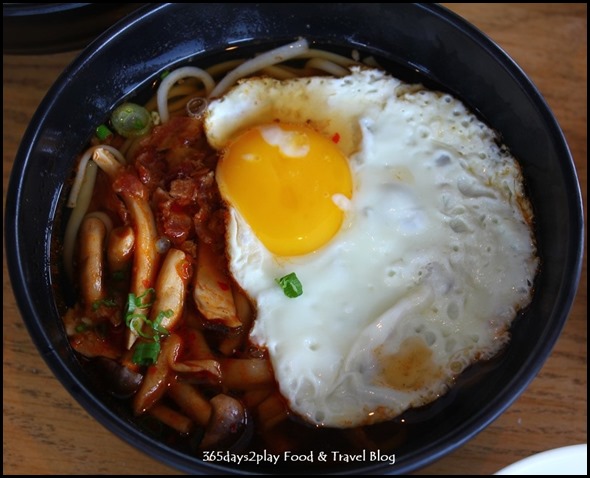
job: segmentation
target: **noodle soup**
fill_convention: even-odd
[[[436,421],[447,402],[439,400],[471,364],[495,357],[507,342],[510,323],[529,300],[537,262],[531,229],[532,213],[522,187],[519,169],[505,148],[496,146],[494,134],[450,96],[379,76],[377,60],[353,52],[346,56],[312,48],[303,40],[264,53],[252,60],[236,59],[204,69],[190,65],[164,72],[155,95],[139,105],[134,98],[116,108],[81,157],[69,192],[67,222],[62,245],[64,280],[72,294],[62,318],[71,344],[92,373],[135,416],[138,426],[178,449],[211,462],[215,450],[228,450],[237,456],[269,457],[243,466],[272,466],[275,458],[296,466],[346,465],[345,456],[361,456],[364,461],[391,460],[410,435],[424,432],[424,420]],[[212,123],[215,113],[239,123],[249,112],[239,106],[249,92],[263,91],[251,104],[288,84],[302,86],[340,78],[346,87],[371,71],[365,97],[382,83],[409,107],[427,111],[435,103],[466,122],[464,138],[474,134],[486,149],[458,152],[462,144],[451,138],[433,153],[433,164],[442,172],[456,157],[493,156],[485,191],[473,182],[459,182],[458,193],[448,193],[445,207],[451,233],[464,238],[472,227],[454,199],[460,197],[486,204],[499,198],[489,218],[501,217],[514,227],[515,255],[524,272],[514,279],[516,296],[499,295],[506,303],[496,315],[493,330],[470,322],[471,310],[447,293],[456,281],[436,258],[447,253],[442,248],[410,261],[416,268],[393,261],[385,266],[387,304],[376,298],[365,309],[374,309],[343,346],[332,383],[346,383],[339,370],[361,382],[334,389],[312,402],[326,401],[326,408],[308,410],[309,383],[325,373],[310,366],[312,380],[289,376],[280,357],[285,336],[277,338],[266,314],[267,290],[273,291],[269,304],[300,304],[319,293],[320,286],[304,275],[304,258],[341,241],[341,231],[355,230],[348,217],[363,182],[354,167],[350,188],[326,193],[342,214],[329,238],[308,252],[295,254],[287,260],[262,259],[249,270],[240,270],[238,255],[261,237],[257,230],[246,229],[225,172],[221,192],[218,177],[237,133],[250,130],[246,123],[236,125],[227,142]],[[346,157],[359,159],[360,144],[379,128],[367,122],[356,130],[347,119],[302,113],[293,107],[279,119],[274,109],[262,123],[271,125],[301,123],[321,131]],[[422,215],[406,216],[414,208],[415,197],[395,189],[394,201],[410,201],[403,217],[393,218],[400,236],[416,236]],[[362,98],[358,90],[351,90],[350,103],[369,105],[353,118],[381,118],[375,109],[389,110],[391,104]],[[394,184],[408,186],[420,181],[410,165],[386,165]],[[334,351],[340,340],[328,328],[301,341],[313,352],[329,341]],[[286,151],[293,147],[292,138],[308,135],[307,130],[265,130],[259,134],[287,139]],[[352,389],[354,411],[341,417],[342,403],[332,400],[336,394],[349,400]],[[273,268],[266,277],[265,263],[288,263],[288,269]],[[368,331],[381,323],[390,332],[375,336]],[[451,340],[447,322],[462,324]],[[396,281],[408,279],[417,289],[399,288]],[[233,86],[242,78],[273,78],[241,83],[242,91]],[[376,402],[363,398],[363,394],[384,396]],[[328,257],[325,264],[336,264],[342,255]],[[350,350],[369,350],[365,357],[360,351],[347,361]],[[326,461],[305,460],[325,453]],[[314,97],[308,85],[300,96]],[[412,127],[427,139],[420,123]],[[506,192],[505,176],[515,180]],[[333,278],[350,271],[345,264]],[[508,263],[502,271],[517,276]],[[322,292],[320,302],[335,302]],[[282,97],[295,101],[291,89]],[[323,107],[307,100],[308,109]],[[455,241],[448,250],[459,255]],[[474,234],[469,240],[476,244],[482,239]],[[424,236],[432,236],[433,228],[424,230]],[[368,349],[361,340],[378,345]],[[350,301],[341,310],[358,306]],[[288,342],[297,336],[286,331]],[[503,201],[504,194],[518,199]],[[253,178],[250,195],[256,194]],[[321,367],[331,363],[323,357]]]

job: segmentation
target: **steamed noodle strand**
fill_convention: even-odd
[[[170,88],[182,78],[191,77],[195,77],[202,81],[207,95],[211,93],[214,87],[215,83],[211,75],[204,70],[196,67],[188,66],[175,70],[166,76],[162,81],[157,93],[157,102],[159,115],[162,123],[166,123],[169,118],[168,101]]]
[[[303,53],[308,51],[308,43],[305,39],[301,39],[294,42],[277,48],[264,53],[252,59],[245,62],[237,67],[228,74],[220,81],[209,95],[209,97],[214,98],[221,96],[225,91],[239,79],[251,74],[265,67],[291,59],[298,57]]]
[[[349,67],[354,66],[360,64],[358,60],[351,58],[335,53],[323,50],[310,48],[308,51],[303,53],[299,58],[307,58],[314,59],[314,58],[326,60],[344,67]]]
[[[234,60],[228,60],[223,62],[217,63],[212,66],[207,68],[206,70],[213,78],[219,77],[223,74],[228,72],[236,68],[240,65],[246,60],[242,59],[236,59]]]
[[[233,60],[216,65],[206,70],[194,67],[185,67],[177,69],[165,77],[158,89],[157,96],[157,106],[160,119],[163,124],[169,120],[172,108],[168,101],[172,96],[172,87],[180,80],[187,77],[195,77],[202,81],[206,96],[212,98],[218,97],[239,79],[259,71],[279,79],[288,79],[308,73],[304,70],[298,73],[283,67],[276,67],[275,65],[294,58],[310,58],[305,69],[313,68],[337,76],[344,76],[348,72],[347,67],[358,64],[356,60],[337,54],[309,48],[308,42],[304,39],[273,49],[247,61]],[[229,72],[216,86],[213,77],[229,70]]]
[[[350,72],[348,69],[338,64],[326,59],[320,58],[311,58],[306,64],[306,68],[311,68],[323,71],[336,77],[341,77],[346,75]]]
[[[279,66],[272,65],[261,69],[261,72],[274,78],[281,80],[292,78],[295,78],[299,76],[298,72],[295,72],[288,68]]]

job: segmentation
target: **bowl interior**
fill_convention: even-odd
[[[583,224],[580,193],[573,162],[559,127],[538,91],[515,64],[485,36],[453,14],[436,5],[342,4],[313,4],[313,10],[290,4],[172,4],[148,6],[136,12],[92,43],[64,73],[41,104],[24,137],[11,175],[6,208],[6,247],[11,280],[24,321],[42,356],[70,393],[104,426],[145,452],[187,472],[222,472],[227,468],[209,464],[162,444],[132,420],[131,413],[123,404],[106,395],[73,354],[65,336],[58,312],[60,289],[52,246],[53,235],[60,233],[59,217],[65,180],[70,177],[75,158],[114,105],[140,91],[170,65],[189,63],[197,65],[213,61],[216,54],[235,48],[241,52],[254,47],[264,49],[302,37],[332,48],[356,48],[382,58],[394,74],[409,81],[420,81],[453,93],[480,115],[486,123],[498,131],[521,164],[536,218],[535,224],[541,267],[535,286],[535,299],[514,323],[510,345],[497,359],[468,368],[448,395],[428,407],[408,412],[404,417],[409,424],[406,439],[395,449],[396,465],[389,471],[402,474],[425,465],[463,444],[488,425],[516,399],[540,369],[561,332],[575,294],[581,266]],[[355,473],[381,470],[383,463],[375,462],[334,470]],[[280,466],[251,468],[241,466],[239,471],[285,472]]]

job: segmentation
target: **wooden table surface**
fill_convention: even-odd
[[[31,341],[16,306],[4,260],[3,273],[4,308],[3,313],[3,474],[179,474],[179,472],[156,461],[119,439],[88,415],[53,376]],[[502,416],[467,444],[415,474],[490,474],[515,461],[548,449],[587,442],[587,325],[586,262],[585,258],[579,290],[564,331],[543,369],[524,393]],[[444,4],[475,25],[499,44],[530,76],[548,102],[564,132],[574,157],[586,205],[587,173],[587,4]],[[4,205],[8,179],[19,142],[30,119],[45,93],[60,73],[76,57],[77,51],[43,56],[3,56],[3,143]]]

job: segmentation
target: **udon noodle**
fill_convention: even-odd
[[[67,204],[71,209],[63,243],[63,258],[67,279],[80,294],[63,318],[73,348],[109,379],[111,392],[131,403],[134,415],[161,422],[169,435],[186,438],[192,452],[216,448],[285,450],[308,449],[306,433],[316,433],[315,429],[293,420],[277,388],[266,352],[253,347],[247,340],[254,313],[248,299],[229,279],[223,249],[223,207],[213,177],[217,157],[203,139],[200,112],[209,98],[219,97],[239,79],[251,75],[268,75],[279,79],[324,74],[339,76],[347,74],[350,66],[362,62],[357,51],[348,57],[310,47],[303,39],[246,60],[232,60],[203,69],[186,65],[167,73],[160,82],[156,94],[143,106],[150,114],[153,127],[145,134],[125,138],[117,132],[100,141],[97,137],[79,159]],[[334,432],[338,450],[376,447],[373,441],[360,429]],[[225,294],[211,293],[210,283],[225,284]],[[397,441],[396,435],[389,432],[390,440]],[[374,66],[373,58],[362,60]]]

